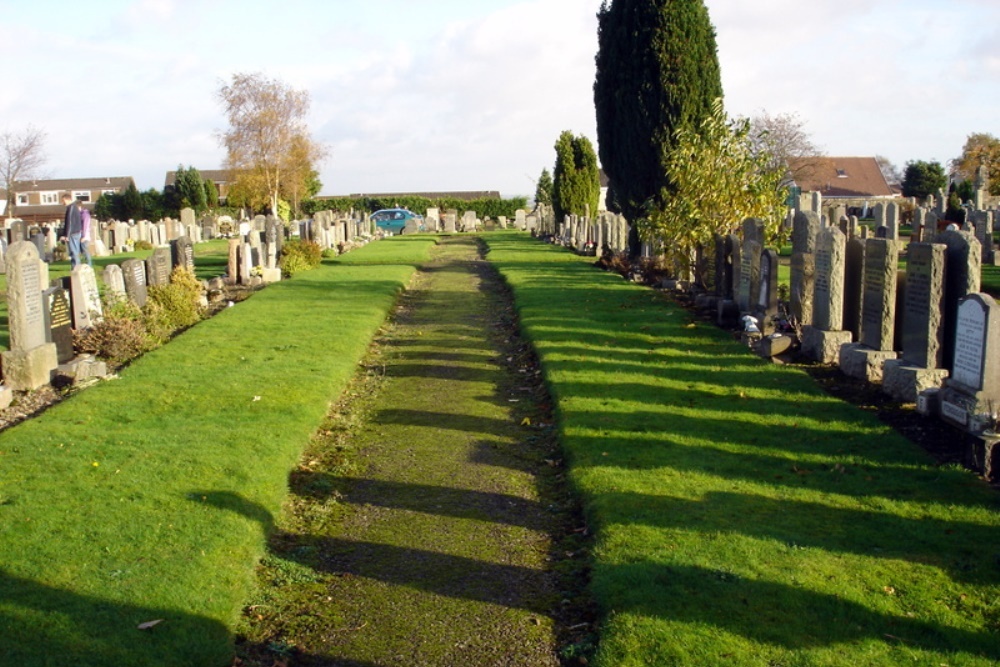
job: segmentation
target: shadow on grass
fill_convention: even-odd
[[[188,496],[226,511],[232,511],[259,522],[273,541],[306,544],[313,548],[307,550],[283,549],[280,557],[294,561],[318,571],[338,575],[348,574],[445,596],[521,609],[544,615],[551,613],[551,605],[530,593],[547,588],[547,572],[400,546],[310,535],[299,535],[275,529],[273,516],[265,508],[232,492],[206,492],[194,491]],[[502,501],[507,504],[508,498],[449,489],[444,491],[447,501],[458,505]],[[420,502],[415,497],[430,487],[417,486],[407,490],[413,503],[402,502],[403,507],[411,503],[419,511]],[[437,512],[444,516],[459,516],[448,511]],[[374,492],[362,496],[374,500]],[[486,516],[484,520],[497,520],[496,516]]]
[[[871,640],[923,650],[969,654],[990,660],[1000,659],[1000,646],[992,633],[979,633],[912,618],[882,613],[834,595],[826,595],[791,585],[743,578],[724,570],[714,570],[693,566],[669,566],[646,563],[614,565],[610,574],[619,580],[633,582],[633,591],[622,591],[628,611],[654,618],[670,619],[697,626],[713,626],[756,642],[796,650],[837,645],[849,645]],[[672,594],[654,597],[644,594],[649,585],[668,587]]]
[[[989,585],[1000,579],[1000,567],[997,562],[973,551],[979,544],[1000,545],[1000,534],[995,527],[966,522],[925,517],[907,518],[884,512],[833,507],[822,503],[772,498],[746,493],[709,492],[696,499],[633,493],[611,493],[600,496],[597,502],[623,517],[627,516],[630,524],[685,530],[697,525],[699,533],[742,536],[776,541],[790,548],[817,548],[829,553],[843,553],[911,563],[941,570],[957,581]]]
[[[64,665],[79,667],[123,667],[228,665],[232,638],[227,628],[217,621],[168,609],[150,608],[119,603],[69,592],[17,577],[0,570],[0,664],[21,667]],[[134,628],[134,641],[122,643],[123,628]],[[144,631],[138,629],[138,625],[162,618],[162,623]]]

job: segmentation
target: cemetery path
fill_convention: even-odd
[[[366,364],[374,373],[362,374],[331,418],[332,446],[308,453],[294,479],[291,509],[262,568],[263,603],[247,608],[253,622],[239,648],[244,665],[266,665],[286,654],[294,665],[558,666],[560,644],[567,654],[586,641],[592,615],[582,594],[583,551],[578,508],[564,488],[546,394],[529,348],[518,339],[508,292],[490,265],[480,258],[476,238],[451,236],[435,249],[433,261],[422,269]]]

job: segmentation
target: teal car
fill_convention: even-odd
[[[401,234],[409,220],[415,220],[418,231],[426,231],[423,217],[408,210],[397,208],[379,210],[372,214],[370,219],[373,221],[378,229],[390,232],[393,234]]]

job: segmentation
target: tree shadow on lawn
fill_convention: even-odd
[[[439,486],[394,482],[379,480],[341,477],[324,473],[299,472],[295,474],[294,488],[306,490],[307,494],[314,489],[319,489],[321,493],[315,495],[329,495],[328,489],[336,489],[345,493],[344,502],[357,506],[365,505],[424,513],[430,515],[472,520],[523,527],[535,531],[550,531],[553,521],[542,514],[543,508],[536,502],[512,495]]]
[[[1000,645],[993,634],[966,630],[877,611],[834,595],[828,595],[781,583],[743,578],[726,571],[683,565],[674,567],[647,562],[610,566],[606,575],[596,575],[595,588],[604,591],[614,610],[691,624],[713,626],[756,642],[795,651],[841,644],[848,646],[871,640],[906,648],[908,658],[913,658],[911,649],[969,655],[990,660],[1000,659]],[[628,586],[620,586],[615,582],[628,582]],[[658,588],[662,594],[649,594]]]
[[[658,434],[628,433],[627,437],[578,435],[569,436],[579,466],[596,465],[626,470],[649,471],[666,468],[683,474],[696,473],[717,476],[725,480],[749,482],[771,488],[781,487],[875,500],[978,508],[995,511],[996,507],[982,493],[969,498],[962,493],[970,486],[982,487],[982,482],[964,470],[935,468],[929,465],[919,466],[894,463],[892,458],[858,439],[845,442],[842,449],[825,451],[802,449],[803,454],[817,454],[803,461],[779,453],[799,450],[775,447],[776,455],[761,453],[762,447],[752,445],[722,446],[706,443],[691,444],[678,442],[674,433]],[[855,455],[862,461],[850,460]]]
[[[1000,568],[994,555],[982,546],[1000,544],[1000,532],[996,527],[962,521],[923,517],[915,518],[897,516],[880,511],[833,507],[822,503],[770,498],[759,495],[715,491],[705,493],[695,499],[635,493],[601,493],[593,500],[607,523],[643,525],[710,535],[727,534],[780,542],[790,547],[816,548],[831,553],[851,554],[888,561],[903,561],[940,570],[956,581],[982,585],[993,585],[1000,577]]]
[[[309,545],[310,549],[282,548],[280,556],[318,571],[338,575],[351,575],[425,591],[439,595],[521,609],[544,615],[551,615],[551,600],[540,600],[534,592],[548,589],[549,574],[543,571],[400,546],[313,535],[294,534],[275,528],[273,516],[264,507],[232,492],[210,492],[194,491],[188,496],[224,510],[236,512],[260,523],[273,544],[289,543],[297,545]],[[490,495],[451,490],[449,501],[469,505]],[[437,511],[441,516],[451,516],[448,512]],[[419,486],[413,490],[416,495],[423,487]]]
[[[208,664],[222,667],[229,662],[232,637],[229,629],[217,621],[171,609],[151,608],[119,603],[50,587],[42,583],[14,576],[0,569],[0,664],[21,667],[37,665],[72,665],[76,667],[147,667],[156,665],[201,667]],[[138,629],[138,625],[160,619],[164,622],[144,631]]]
[[[373,417],[373,423],[425,427],[443,431],[456,431],[502,437],[510,435],[510,426],[506,420],[457,413],[435,412],[420,410],[398,409],[385,409],[377,412]]]

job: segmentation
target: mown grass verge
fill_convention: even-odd
[[[274,284],[247,301],[195,327],[131,365],[119,378],[75,395],[36,418],[0,433],[0,665],[224,666],[232,658],[232,631],[253,580],[253,567],[264,551],[264,537],[287,494],[288,474],[328,407],[349,381],[370,340],[434,240],[424,237],[381,242],[285,282]],[[365,255],[382,259],[378,265],[364,265]],[[159,624],[145,631],[138,625],[161,619]]]
[[[995,665],[1000,658],[1000,506],[996,492],[971,473],[954,467],[937,467],[925,453],[867,413],[824,394],[805,373],[755,358],[720,330],[696,323],[658,294],[592,268],[589,260],[518,234],[488,235],[491,258],[511,285],[524,331],[534,344],[556,403],[561,439],[591,527],[596,531],[592,588],[602,614],[600,646],[592,664],[619,667],[646,665]]]

